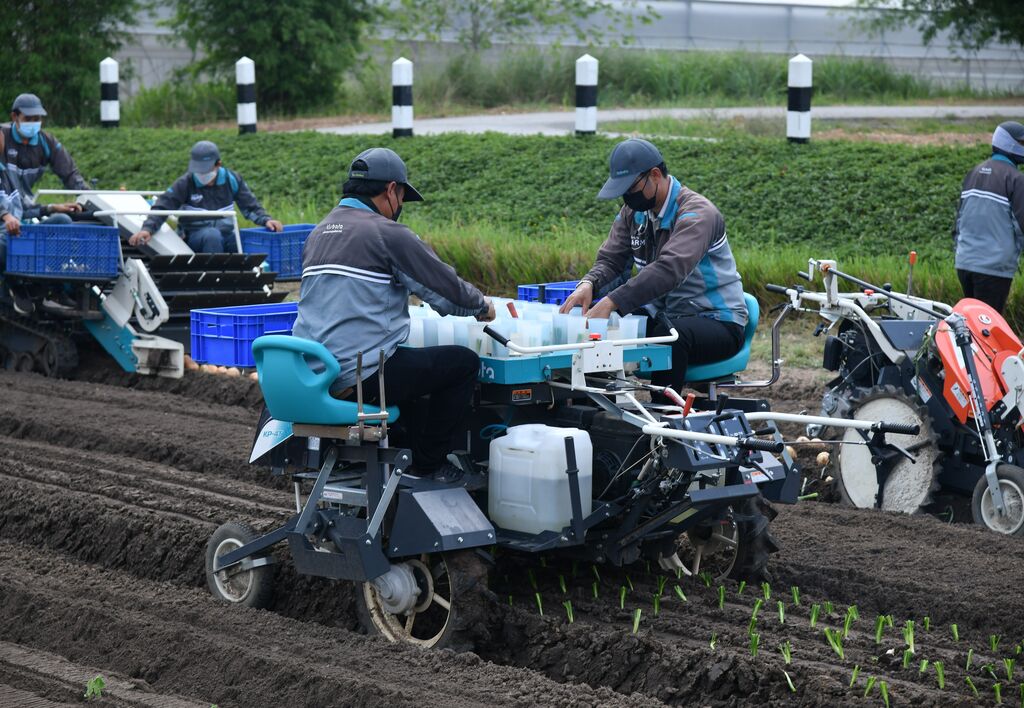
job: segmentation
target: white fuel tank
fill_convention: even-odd
[[[491,441],[489,451],[489,517],[498,528],[536,534],[545,531],[560,531],[571,523],[572,514],[565,446],[565,439],[570,436],[574,441],[583,516],[592,511],[592,445],[588,432],[579,429],[530,424],[508,428],[507,434]]]

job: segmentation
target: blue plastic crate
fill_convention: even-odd
[[[243,253],[266,253],[270,269],[278,274],[277,280],[297,280],[301,278],[303,245],[310,232],[315,228],[316,224],[290,224],[285,226],[283,232],[272,232],[263,227],[240,229]]]
[[[117,277],[121,263],[119,232],[115,227],[93,225],[59,224],[22,225],[20,236],[8,236],[6,271],[12,274],[44,278],[95,280],[109,280]]]
[[[529,302],[537,302],[540,298],[540,287],[544,287],[544,302],[548,304],[556,304],[561,305],[575,290],[579,282],[576,280],[518,286],[518,299]]]
[[[224,366],[255,367],[252,351],[252,344],[255,339],[266,334],[290,334],[297,315],[297,302],[191,310],[191,357],[197,362]]]

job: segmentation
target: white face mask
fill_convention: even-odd
[[[212,171],[205,173],[194,173],[195,176],[199,183],[205,185],[212,181],[216,176],[218,171],[216,169]]]

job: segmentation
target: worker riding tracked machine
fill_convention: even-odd
[[[822,414],[859,420],[879,417],[920,427],[917,436],[902,447],[879,454],[862,447],[843,446],[838,461],[837,486],[844,501],[860,508],[877,508],[912,513],[922,510],[955,515],[953,503],[937,504],[933,495],[938,491],[946,502],[970,501],[972,520],[1000,534],[1024,535],[1024,371],[1022,344],[999,313],[981,301],[965,298],[953,306],[912,296],[912,269],[906,295],[893,292],[891,286],[878,287],[837,269],[835,261],[810,259],[807,272],[799,275],[810,281],[819,273],[824,285],[822,293],[794,287],[768,286],[770,290],[788,297],[780,321],[791,311],[815,311],[824,319],[814,334],[829,333],[824,348],[824,368],[837,373],[823,396]],[[854,285],[858,291],[839,292],[840,279]],[[842,433],[844,442],[863,434],[848,429]],[[818,435],[828,423],[812,425],[808,434]],[[916,259],[911,253],[911,270]]]
[[[293,478],[296,512],[283,526],[260,536],[245,525],[229,522],[217,529],[208,542],[206,564],[209,589],[220,601],[258,608],[270,603],[274,545],[285,542],[299,573],[355,582],[360,623],[370,633],[421,646],[465,646],[486,622],[488,561],[493,550],[533,556],[541,554],[621,566],[645,559],[679,574],[761,579],[776,544],[767,530],[774,513],[766,501],[795,502],[801,478],[763,401],[685,398],[632,376],[668,368],[676,331],[667,322],[668,336],[523,348],[505,338],[494,325],[484,330],[513,353],[506,358],[482,357],[479,392],[471,414],[465,451],[451,455],[465,473],[458,482],[443,483],[408,473],[413,460],[408,448],[389,445],[389,432],[401,424],[398,410],[387,407],[380,383],[381,408],[364,405],[362,385],[357,386],[357,402],[334,400],[327,392],[340,367],[320,343],[281,335],[259,337],[252,345],[267,409],[261,417],[250,460]],[[914,426],[836,419],[834,424],[868,430],[873,448],[884,455],[886,432],[915,434]],[[649,392],[668,397],[670,404],[657,405],[639,400]]]

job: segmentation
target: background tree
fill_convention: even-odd
[[[993,41],[1024,46],[1024,2],[1017,0],[858,0],[858,5],[877,10],[866,23],[877,30],[906,26],[913,26],[921,32],[926,43],[931,41],[938,32],[948,30],[955,41],[967,50],[977,50]]]
[[[189,66],[194,76],[233,77],[235,62],[244,55],[252,58],[256,65],[256,82],[259,105],[288,111],[330,104],[337,96],[341,74],[357,59],[362,29],[375,13],[374,7],[369,0],[254,0],[243,2],[236,0],[177,0],[175,16],[167,23],[175,28],[193,51],[202,50],[204,57]]]
[[[538,31],[554,34],[557,40],[572,37],[585,44],[627,44],[632,41],[632,30],[636,22],[648,23],[658,16],[647,6],[638,14],[636,0],[613,4],[604,0],[396,0],[389,13],[389,21],[401,39],[419,38],[437,41],[447,32],[454,32],[458,42],[473,53],[487,48],[496,42],[529,42]],[[610,32],[603,27],[623,28],[621,32]]]
[[[121,47],[123,36],[121,28],[132,23],[139,6],[137,0],[30,0],[7,4],[0,25],[0,76],[4,77],[3,90],[0,94],[0,122],[6,122],[12,100],[21,92],[39,94],[49,114],[48,122],[57,124],[98,123],[100,94],[98,63]],[[128,67],[121,67],[124,76]]]

